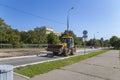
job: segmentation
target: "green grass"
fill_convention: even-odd
[[[25,67],[21,67],[14,69],[14,71],[20,74],[30,77],[35,77],[33,76],[41,74],[46,73],[52,70],[61,68],[62,67],[75,63],[88,58],[95,56],[99,54],[101,54],[108,51],[109,50],[104,50],[97,52],[93,52],[89,54],[82,55],[69,58],[60,60],[53,61],[37,64],[33,65],[29,65]]]

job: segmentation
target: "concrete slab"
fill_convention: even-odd
[[[120,68],[120,60],[119,56],[118,51],[110,51],[104,54],[99,55],[85,60],[80,63],[84,63],[96,65],[107,67],[116,68]]]
[[[27,78],[25,78],[21,76],[14,73],[14,80],[30,80]]]
[[[106,80],[106,79],[109,80],[119,80],[120,78],[120,59],[118,57],[118,51],[111,51],[104,54],[101,54],[101,55],[90,58],[75,64],[72,64],[74,65],[64,67],[63,69],[71,71],[77,72],[88,75],[96,77],[102,78]]]
[[[73,72],[77,72],[82,74],[91,76],[104,79],[107,80],[119,80],[120,78],[120,69],[117,69],[105,67],[96,65],[88,64],[84,63],[86,64],[82,63],[78,63],[76,64],[62,68],[65,70],[72,71]],[[118,79],[115,79],[116,78]]]
[[[55,70],[48,72],[48,73],[37,76],[36,76],[33,78],[29,80],[105,80],[100,78],[99,78],[86,75],[79,73],[65,70],[62,70],[58,69],[60,70]]]

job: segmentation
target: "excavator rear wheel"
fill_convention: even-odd
[[[64,56],[68,56],[69,55],[69,51],[68,48],[64,48],[66,49],[63,49],[63,54]]]
[[[74,48],[72,48],[70,54],[70,55],[74,55]]]

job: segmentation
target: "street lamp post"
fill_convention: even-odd
[[[69,29],[69,15],[70,11],[74,9],[74,7],[73,7],[69,9],[67,15],[67,33]]]
[[[96,45],[95,42],[95,38],[96,40],[95,35],[94,33],[93,37],[94,36],[93,41],[93,45],[94,49]],[[97,33],[99,33],[98,31]]]
[[[104,41],[103,37],[100,39],[101,43],[101,49],[103,46],[103,41]]]
[[[0,29],[0,35],[1,35],[0,42],[0,48],[2,48],[2,45],[1,47],[2,43],[2,34],[1,33],[2,33]],[[0,28],[2,26],[0,23]]]

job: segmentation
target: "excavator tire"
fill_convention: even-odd
[[[68,53],[68,49],[66,48],[64,49],[63,50],[63,54],[64,56],[68,56],[69,54]]]
[[[74,55],[74,48],[72,48],[70,54],[70,55]]]

